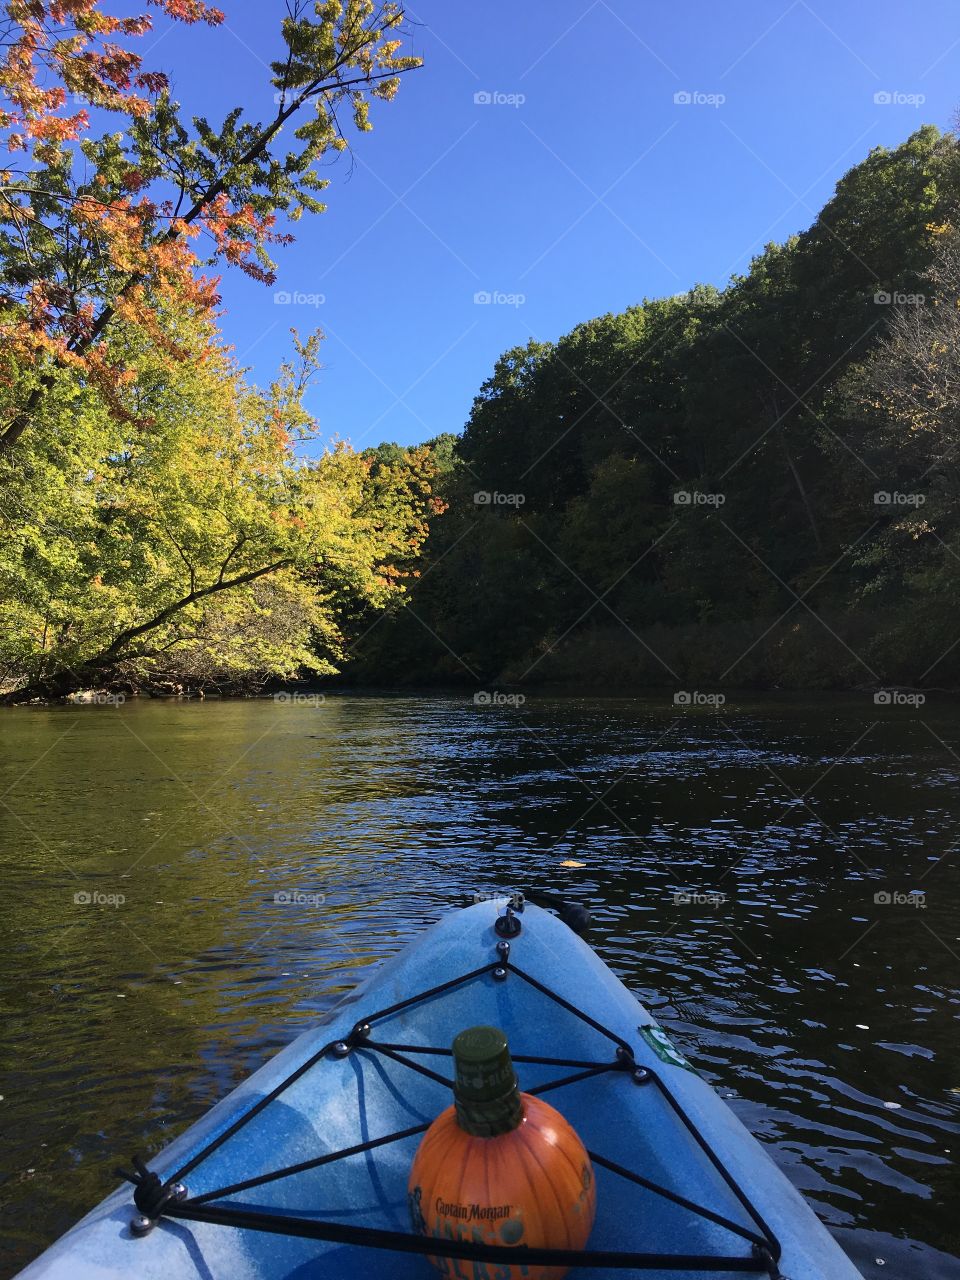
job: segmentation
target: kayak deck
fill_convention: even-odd
[[[617,1271],[585,1265],[573,1273],[581,1278],[620,1275],[707,1277],[769,1274],[754,1245],[782,1253],[780,1265],[790,1280],[856,1280],[858,1274],[817,1219],[713,1090],[688,1068],[640,1005],[587,946],[549,913],[528,905],[506,961],[494,925],[502,903],[486,902],[450,915],[388,963],[323,1021],[260,1070],[152,1163],[163,1181],[183,1176],[188,1199],[170,1203],[155,1229],[137,1239],[130,1187],[119,1190],[23,1273],[30,1280],[59,1276],[244,1277],[429,1277],[432,1268],[424,1257],[353,1244],[352,1229],[410,1235],[407,1177],[423,1129],[450,1103],[450,1045],[456,1032],[480,1022],[500,1026],[507,1034],[522,1090],[541,1092],[568,1118],[595,1159],[598,1214],[588,1249],[660,1256],[665,1264]],[[492,1278],[503,1273],[499,1263],[448,1259],[449,1276]],[[279,1214],[284,1232],[338,1231],[341,1239],[314,1239],[273,1232]],[[495,1229],[486,1227],[480,1238],[498,1244]],[[221,1221],[193,1220],[198,1213]]]

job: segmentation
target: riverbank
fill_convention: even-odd
[[[17,697],[15,692],[0,695],[0,707],[119,707],[133,703],[230,702],[263,702],[320,705],[329,697],[366,698],[455,697],[479,707],[524,707],[528,701],[547,698],[572,699],[587,697],[600,700],[625,698],[671,705],[679,711],[689,708],[721,709],[745,700],[758,703],[790,699],[799,705],[831,696],[868,701],[877,708],[892,706],[922,708],[932,699],[960,699],[960,688],[864,685],[846,688],[733,687],[726,689],[676,689],[668,687],[626,686],[600,680],[591,683],[553,681],[519,685],[493,680],[480,690],[466,684],[411,683],[388,686],[345,681],[287,684],[270,692],[187,690],[180,691],[85,689],[55,697]]]

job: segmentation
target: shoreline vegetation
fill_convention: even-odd
[[[272,67],[278,117],[270,124],[185,122],[162,77],[129,64],[119,77],[95,23],[77,46],[25,26],[3,126],[30,174],[29,188],[0,173],[0,680],[0,703],[53,702],[74,696],[248,696],[285,688],[659,689],[711,691],[960,688],[957,592],[960,554],[960,146],[956,135],[924,125],[896,148],[877,147],[849,171],[808,230],[765,249],[723,289],[707,284],[586,321],[554,342],[529,341],[499,357],[460,434],[442,428],[421,446],[325,444],[303,398],[321,366],[322,333],[291,336],[291,353],[267,388],[253,385],[224,338],[211,260],[272,283],[276,219],[322,212],[322,157],[347,147],[333,108],[348,101],[359,134],[419,60],[402,54],[403,10],[346,5],[283,27],[290,57]],[[309,107],[316,114],[295,133],[300,150],[281,159],[270,148],[289,116]],[[189,246],[194,222],[212,238],[214,259],[202,261]],[[216,9],[170,3],[170,13],[217,24]],[[67,114],[62,88],[91,99],[98,110]],[[103,112],[118,114],[125,132],[92,133]],[[345,54],[340,24],[363,22]],[[134,19],[121,33],[135,39],[148,28]],[[162,214],[191,200],[186,218]]]
[[[351,651],[347,680],[406,685],[443,680],[483,685],[701,689],[947,689],[960,687],[960,636],[956,612],[960,539],[960,153],[956,136],[926,125],[893,151],[878,147],[845,175],[809,231],[767,248],[723,292],[708,285],[587,322],[554,343],[529,343],[505,353],[478,395],[463,434],[431,442],[445,513],[431,523],[420,576]]]
[[[332,672],[342,654],[343,619],[362,608],[380,610],[401,589],[441,502],[432,493],[433,466],[426,449],[355,450],[335,437],[324,445],[303,399],[319,363],[321,334],[291,334],[290,353],[267,388],[254,385],[223,334],[218,269],[240,270],[268,288],[277,280],[272,256],[304,214],[321,215],[329,163],[372,128],[371,113],[396,97],[402,77],[423,64],[404,50],[410,30],[395,0],[288,4],[263,86],[245,86],[255,103],[269,87],[274,107],[264,122],[235,106],[220,123],[184,113],[165,74],[144,64],[156,12],[114,18],[95,0],[11,6],[0,64],[0,153],[9,156],[0,169],[0,685],[9,700],[55,699],[86,688],[245,688],[264,680]],[[156,0],[153,9],[169,22],[219,27],[225,14],[202,0]]]
[[[166,702],[272,702],[321,706],[327,698],[454,697],[472,701],[475,705],[521,707],[532,698],[621,698],[652,699],[660,696],[680,710],[690,707],[719,710],[736,701],[829,694],[850,698],[870,695],[875,706],[896,704],[923,705],[929,696],[960,698],[960,687],[864,684],[841,686],[732,685],[722,690],[698,688],[679,690],[667,684],[627,685],[610,681],[598,673],[592,680],[555,680],[519,685],[504,681],[488,681],[486,689],[476,690],[472,684],[454,682],[381,685],[340,681],[294,682],[271,688],[248,689],[184,688],[134,688],[118,685],[73,690],[56,696],[10,696],[13,690],[0,690],[0,709],[63,706],[90,706],[117,707],[133,703]]]

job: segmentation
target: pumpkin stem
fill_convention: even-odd
[[[502,1031],[492,1026],[477,1026],[459,1033],[453,1042],[452,1048],[455,1071],[454,1094],[458,1126],[465,1132],[475,1137],[494,1137],[517,1128],[523,1118],[523,1106],[506,1038]]]

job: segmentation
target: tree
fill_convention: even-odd
[[[946,223],[930,227],[935,245],[933,264],[919,283],[921,291],[903,305],[892,307],[886,335],[869,360],[851,371],[838,390],[838,400],[849,416],[849,437],[873,470],[872,484],[861,486],[862,499],[871,500],[876,531],[861,547],[857,558],[859,600],[885,610],[889,619],[886,649],[910,681],[935,673],[938,683],[956,673],[956,567],[960,544],[960,427],[960,230]]]
[[[218,127],[199,117],[186,125],[161,73],[144,69],[140,57],[124,43],[142,37],[152,26],[147,14],[118,20],[104,14],[97,0],[12,0],[6,6],[5,56],[0,64],[0,88],[7,103],[0,112],[0,143],[12,157],[0,175],[0,377],[17,390],[0,422],[0,454],[11,452],[39,411],[62,369],[95,386],[116,415],[130,412],[121,391],[130,374],[103,339],[114,320],[139,329],[154,343],[168,341],[153,322],[154,313],[165,306],[210,309],[216,304],[216,279],[203,273],[215,263],[233,264],[265,282],[273,280],[269,247],[289,238],[276,227],[281,214],[295,222],[304,210],[322,211],[319,194],[327,184],[318,167],[328,152],[346,149],[345,112],[359,131],[370,129],[370,100],[394,97],[401,74],[421,64],[419,59],[399,53],[404,12],[393,0],[289,1],[281,32],[286,52],[272,64],[277,113],[266,122],[247,122],[236,106]],[[218,24],[223,14],[200,0],[154,0],[172,20]],[[93,135],[92,123],[112,118],[122,130]],[[296,123],[291,147],[279,151],[280,134],[287,123]],[[203,259],[195,243],[202,234],[210,238],[213,251]]]
[[[295,356],[266,391],[248,385],[202,312],[161,313],[156,321],[192,358],[172,364],[138,325],[114,324],[108,340],[110,359],[137,366],[138,378],[120,391],[123,413],[118,415],[95,387],[78,384],[70,370],[59,370],[44,403],[44,428],[21,441],[17,485],[0,488],[0,670],[17,697],[61,693],[82,684],[121,679],[144,686],[175,671],[196,682],[295,675],[298,670],[331,671],[342,650],[340,615],[358,597],[379,609],[404,586],[397,558],[414,558],[426,534],[431,505],[431,468],[422,453],[405,454],[375,473],[371,460],[340,444],[308,460],[301,449],[316,433],[301,399],[317,360],[319,336],[295,342]],[[134,425],[146,413],[153,424],[148,432]]]

